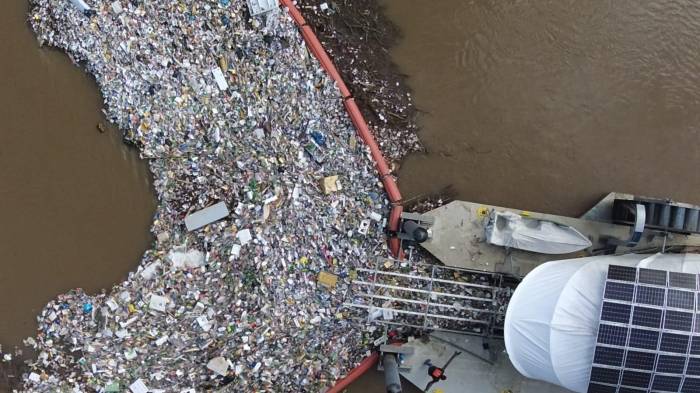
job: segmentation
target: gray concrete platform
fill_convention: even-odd
[[[489,343],[491,351],[484,350],[482,338],[443,332],[431,333],[429,342],[415,341],[405,344],[414,348],[415,353],[406,359],[412,366],[411,372],[401,372],[404,378],[423,390],[431,380],[427,374],[428,366],[423,364],[426,359],[430,359],[433,364],[442,367],[456,351],[462,352],[455,357],[444,373],[448,378],[431,386],[427,393],[497,392],[528,393],[564,393],[569,391],[558,386],[524,377],[512,366],[505,351],[502,340],[491,340]]]
[[[606,238],[628,239],[631,227],[589,219],[560,216],[463,201],[454,201],[424,214],[433,217],[435,221],[431,229],[433,237],[420,245],[448,266],[511,274],[522,277],[537,266],[547,261],[558,260],[589,256],[605,247]],[[572,226],[590,239],[594,245],[587,250],[578,253],[553,255],[535,253],[514,249],[508,249],[486,243],[484,233],[489,214],[492,210],[513,212],[527,217],[555,222],[559,224]],[[664,244],[664,237],[657,232],[646,230],[638,245],[633,248],[618,246],[616,253],[639,252],[652,249],[660,249]],[[682,246],[700,247],[700,235],[667,234],[665,247]],[[592,213],[587,213],[586,217],[597,217]],[[597,205],[590,212],[595,211]]]

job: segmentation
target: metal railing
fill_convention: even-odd
[[[502,336],[503,322],[508,301],[515,285],[514,281],[505,280],[502,274],[477,271],[443,266],[403,262],[386,258],[378,258],[373,269],[356,269],[357,277],[353,280],[349,300],[344,305],[350,308],[367,310],[367,323],[378,323],[387,325],[411,327],[424,330],[444,331],[466,334],[494,337]]]

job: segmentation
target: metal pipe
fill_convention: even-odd
[[[371,310],[380,310],[393,312],[399,314],[403,314],[419,316],[426,318],[434,318],[450,320],[454,321],[467,322],[476,324],[480,324],[489,325],[489,321],[484,321],[467,318],[455,317],[440,315],[429,313],[424,313],[391,308],[368,305],[363,304],[349,303],[345,302],[342,306],[350,307],[354,307],[366,309]]]
[[[389,300],[389,301],[402,302],[414,304],[425,305],[435,307],[439,307],[453,309],[459,311],[471,311],[485,313],[495,313],[498,315],[505,315],[505,312],[492,310],[488,309],[483,309],[465,306],[454,306],[454,305],[429,302],[427,303],[424,301],[393,297],[389,296],[385,296],[373,294],[366,294],[358,294],[358,296],[374,299]]]
[[[696,209],[688,209],[686,213],[686,220],[684,229],[690,232],[695,232],[697,228],[698,224],[698,221],[700,217],[700,211]]]
[[[493,290],[495,291],[504,290],[507,288],[502,288],[479,284],[440,279],[416,275],[407,274],[388,271],[377,271],[378,274],[395,276],[408,278],[413,279],[432,281],[444,283],[485,289]],[[375,273],[375,270],[363,268],[356,268],[355,270],[358,272],[362,272]]]
[[[385,384],[387,393],[401,393],[402,389],[401,384],[397,358],[395,354],[391,353],[384,353],[382,363],[384,370]]]
[[[675,206],[672,210],[672,215],[671,228],[678,230],[683,230],[685,222],[685,217],[686,209],[682,207]]]
[[[671,219],[671,206],[665,204],[661,206],[661,207],[659,215],[659,226],[665,228],[669,227]]]
[[[469,296],[440,292],[409,288],[392,285],[382,284],[374,282],[370,282],[355,280],[352,284],[371,286],[373,286],[381,288],[398,290],[431,295],[451,297],[455,298],[472,300],[486,302],[493,302],[493,298],[482,298],[473,296]]]
[[[428,238],[428,233],[426,229],[419,225],[416,221],[410,220],[404,220],[402,227],[403,231],[410,236],[415,242],[420,243],[425,242]]]

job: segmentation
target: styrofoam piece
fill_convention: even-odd
[[[228,89],[228,84],[222,71],[220,67],[216,67],[212,68],[211,71],[218,86],[220,90],[224,91]]]
[[[200,228],[214,222],[226,217],[230,214],[225,202],[220,202],[216,204],[191,214],[185,217],[185,224],[189,232]]]
[[[200,250],[191,249],[184,252],[182,251],[177,251],[173,250],[168,253],[167,258],[172,262],[173,268],[178,270],[191,269],[200,267],[204,264],[205,256]]]
[[[248,229],[243,229],[237,233],[237,237],[242,245],[246,244],[252,240],[252,236],[250,230]]]

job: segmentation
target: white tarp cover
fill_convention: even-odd
[[[514,367],[526,377],[546,381],[577,392],[586,392],[595,346],[605,279],[608,265],[613,264],[692,273],[700,273],[700,254],[657,254],[651,255],[631,254],[622,256],[602,256],[549,262],[539,266],[528,274],[514,292],[507,310],[504,336],[507,352]]]
[[[490,244],[546,254],[564,254],[571,253],[585,249],[592,245],[591,241],[584,235],[571,226],[561,225],[553,222],[523,217],[511,212],[494,212],[486,229],[486,239]]]

